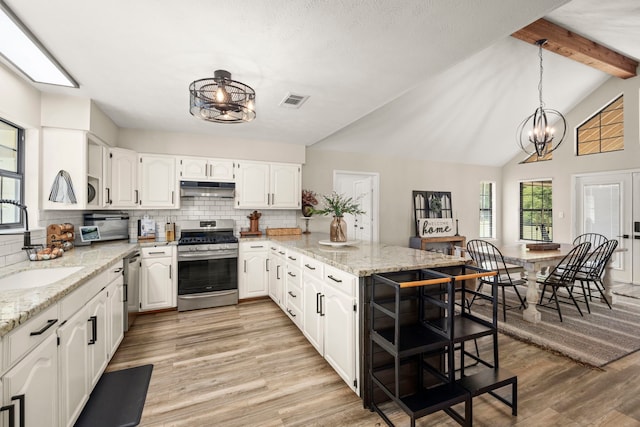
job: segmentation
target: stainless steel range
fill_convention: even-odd
[[[182,311],[236,304],[238,300],[237,262],[238,254],[238,239],[233,235],[235,222],[229,219],[220,220],[198,220],[177,222],[178,252],[178,311]]]

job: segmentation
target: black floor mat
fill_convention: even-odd
[[[137,367],[104,373],[96,385],[74,427],[118,427],[137,426],[140,422],[141,417],[152,372],[154,366],[150,364]]]

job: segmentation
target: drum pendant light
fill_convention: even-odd
[[[248,122],[256,118],[255,105],[255,91],[248,85],[231,79],[231,74],[224,70],[215,70],[213,78],[207,78],[194,81],[189,85],[190,97],[190,113],[194,116],[206,121],[222,123],[237,123]]]
[[[517,138],[521,149],[529,155],[536,153],[538,157],[543,157],[556,149],[564,140],[566,133],[566,121],[563,115],[556,110],[546,108],[542,98],[542,79],[543,75],[542,52],[542,47],[548,40],[542,39],[536,42],[539,48],[540,68],[540,75],[538,88],[539,98],[539,106],[533,114],[524,119],[518,127],[517,134]],[[562,127],[560,138],[556,138],[556,131],[553,125],[558,125]],[[529,144],[533,144],[534,151],[528,150]]]

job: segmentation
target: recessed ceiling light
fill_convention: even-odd
[[[0,0],[0,53],[8,63],[34,82],[79,88],[78,83],[71,77],[29,30],[8,7],[5,3]]]

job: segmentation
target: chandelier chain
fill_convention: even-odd
[[[539,93],[539,97],[540,109],[544,108],[545,104],[544,104],[542,96],[543,76],[543,64],[542,47],[546,41],[544,42],[539,42],[539,56],[540,68],[538,89]]]

